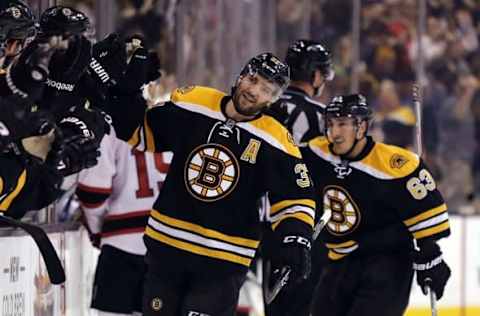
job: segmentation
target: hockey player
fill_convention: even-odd
[[[85,218],[92,236],[92,240],[101,251],[96,270],[93,290],[91,307],[98,310],[98,315],[131,315],[135,312],[141,312],[144,275],[146,271],[146,266],[144,260],[146,249],[142,238],[150,211],[156,198],[163,185],[171,158],[171,153],[151,153],[134,150],[123,140],[119,140],[113,132],[104,137],[101,146],[101,155],[98,163],[95,167],[82,171],[79,176],[79,183],[76,193],[80,200]]]
[[[18,218],[22,216],[26,211],[43,207],[55,200],[61,192],[58,187],[64,176],[77,172],[96,163],[97,147],[105,132],[103,116],[91,109],[81,108],[66,111],[60,116],[47,109],[34,110],[33,100],[44,100],[41,94],[50,73],[49,68],[54,69],[59,63],[59,48],[50,42],[50,34],[29,44],[24,50],[12,48],[22,48],[27,36],[31,36],[34,20],[33,15],[28,7],[22,1],[4,1],[0,11],[0,30],[2,49],[8,57],[18,56],[12,59],[5,71],[0,76],[1,106],[8,113],[1,118],[9,118],[8,124],[3,124],[2,138],[5,152],[1,157],[4,167],[0,175],[2,182],[1,189],[0,210],[7,215]]]
[[[417,281],[423,291],[427,284],[438,298],[442,297],[445,285],[450,275],[450,269],[442,258],[442,253],[436,241],[450,234],[447,207],[431,174],[421,158],[409,151],[398,147],[373,141],[367,132],[373,112],[361,94],[336,96],[325,109],[325,125],[326,137],[313,138],[302,152],[315,184],[317,203],[325,212],[332,212],[332,217],[318,238],[326,249],[327,262],[318,286],[312,315],[332,316],[351,315],[375,315],[398,316],[403,315],[408,303],[413,273],[417,272]],[[413,249],[412,239],[417,240],[418,250]],[[317,244],[313,252],[323,252]]]
[[[86,74],[87,68],[91,59],[92,44],[84,35],[90,26],[89,20],[85,14],[70,7],[66,6],[54,6],[45,10],[40,17],[40,26],[38,35],[36,41],[46,41],[50,38],[55,38],[57,42],[57,48],[54,53],[48,68],[48,78],[41,98],[38,103],[40,108],[50,111],[58,119],[71,107],[82,107],[91,92],[86,91],[82,91],[80,81]]]
[[[146,249],[142,238],[150,211],[164,181],[171,158],[171,153],[152,153],[133,150],[126,142],[119,139],[114,132],[104,138],[101,145],[101,155],[97,167],[80,172],[77,195],[80,199],[93,244],[101,249],[96,271],[91,307],[97,309],[100,315],[134,315],[142,311],[143,284],[146,267],[144,260]],[[129,105],[139,109],[145,109],[147,96],[143,99],[135,97],[141,94],[140,88],[128,96]],[[123,120],[116,125],[121,129]],[[157,79],[147,76],[143,80]]]
[[[234,315],[239,290],[259,243],[260,225],[256,202],[266,191],[270,191],[272,225],[283,244],[280,254],[284,264],[292,268],[292,279],[303,279],[309,274],[310,262],[309,252],[314,214],[311,185],[307,171],[300,154],[286,129],[274,118],[262,114],[263,110],[277,99],[289,83],[289,71],[287,66],[269,52],[253,57],[243,69],[230,96],[211,88],[195,86],[180,88],[173,93],[169,102],[147,111],[143,124],[136,131],[129,142],[138,149],[153,151],[173,150],[173,160],[162,190],[151,212],[145,234],[148,269],[146,277],[143,315]]]
[[[308,141],[323,134],[323,127],[322,112],[325,105],[311,98],[321,94],[327,81],[333,80],[334,76],[330,52],[321,43],[310,40],[297,40],[288,47],[286,61],[291,70],[291,81],[289,86],[278,102],[273,105],[269,113],[280,120],[292,134],[295,141],[299,146],[306,146]],[[288,285],[269,306],[265,306],[266,314],[278,316],[285,315],[309,315],[310,295],[315,285],[314,280],[310,278],[300,284]],[[276,267],[272,259],[279,246],[272,233],[267,227],[262,244],[263,263],[265,282],[264,289],[276,280],[281,271],[280,267]],[[313,267],[312,277],[316,278],[320,267]]]
[[[103,115],[96,111],[82,110],[69,112],[59,121],[57,127],[53,122],[50,115],[40,112],[28,113],[27,120],[30,124],[31,136],[9,144],[8,151],[0,155],[2,166],[0,170],[0,211],[11,217],[20,218],[29,210],[38,210],[48,205],[61,195],[60,186],[64,177],[76,173],[85,168],[91,167],[97,163],[98,150],[97,139],[102,139],[104,134],[108,133]]]
[[[311,98],[321,95],[327,81],[333,80],[334,74],[330,53],[328,49],[318,42],[310,40],[297,40],[288,47],[285,61],[291,69],[291,82],[289,86],[278,102],[273,105],[271,111],[287,128],[292,134],[295,141],[298,145],[303,146],[310,140],[318,136],[323,134],[321,114],[325,105]]]
[[[2,115],[0,118],[0,146],[4,149],[7,144],[14,140],[28,135],[22,131],[26,129],[25,120],[25,116],[29,103],[24,101],[29,97],[32,99],[40,94],[45,82],[47,75],[45,63],[39,63],[41,55],[37,49],[33,47],[19,57],[15,63],[7,67],[5,60],[11,59],[19,54],[22,50],[27,37],[34,35],[35,31],[35,21],[34,16],[30,9],[24,2],[15,0],[9,0],[0,2],[0,57],[2,70],[0,70],[0,108]]]

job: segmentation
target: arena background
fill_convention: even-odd
[[[209,85],[227,91],[241,66],[251,56],[262,51],[271,51],[283,57],[288,43],[300,37],[323,41],[333,52],[336,76],[333,82],[327,87],[319,101],[326,102],[336,93],[359,92],[365,94],[376,111],[373,133],[376,139],[415,149],[416,116],[412,100],[412,85],[417,82],[422,88],[422,113],[423,155],[432,170],[447,201],[452,219],[452,237],[442,242],[447,260],[454,273],[440,304],[440,315],[480,316],[480,48],[480,2],[476,0],[224,0],[94,0],[77,1],[29,0],[35,11],[40,12],[55,4],[70,5],[86,13],[92,21],[90,36],[100,39],[114,30],[123,34],[142,33],[150,47],[156,49],[162,61],[164,97],[176,87],[190,84]],[[28,220],[44,224],[64,261],[68,279],[63,287],[51,287],[37,251],[30,239],[13,230],[1,230],[0,285],[1,315],[95,315],[87,310],[96,253],[89,244],[84,232],[75,221],[75,200],[67,198],[47,209],[29,214]],[[415,286],[408,315],[428,315],[428,300]],[[260,310],[252,310],[251,315],[261,315]],[[246,301],[259,299],[246,297]]]

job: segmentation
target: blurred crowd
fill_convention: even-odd
[[[424,155],[439,182],[453,212],[469,214],[480,210],[480,52],[479,45],[480,23],[480,4],[474,0],[426,0],[425,32],[420,38],[425,74],[424,78],[419,80],[418,58],[419,0],[375,0],[361,1],[360,15],[359,60],[354,69],[352,63],[355,47],[352,32],[353,0],[273,0],[257,1],[249,0],[235,1],[207,0],[194,2],[178,0],[117,0],[115,4],[115,31],[125,34],[142,33],[149,47],[156,50],[162,61],[162,88],[165,97],[177,86],[196,82],[228,91],[239,61],[254,53],[269,50],[283,56],[289,43],[298,38],[310,38],[325,43],[333,52],[336,77],[323,94],[320,101],[327,102],[333,94],[345,93],[351,90],[353,69],[358,73],[358,89],[374,104],[377,114],[373,133],[377,139],[414,149],[416,116],[412,100],[412,85],[421,81],[423,114],[422,123]],[[62,0],[59,4],[72,5],[86,13],[95,26],[95,0],[74,1]]]
[[[480,62],[479,35],[480,31],[480,6],[478,1],[426,1],[425,34],[421,34],[421,47],[424,60],[425,78],[419,78],[418,23],[419,1],[373,1],[362,1],[360,24],[359,62],[356,66],[359,73],[359,90],[369,97],[379,114],[376,118],[377,137],[400,146],[413,148],[415,144],[414,128],[416,120],[412,97],[412,85],[417,82],[421,83],[423,90],[423,108],[422,127],[425,158],[435,172],[452,212],[466,213],[479,212],[480,202],[479,152]],[[315,11],[320,17],[312,19],[311,38],[324,41],[333,49],[337,76],[330,90],[334,93],[348,90],[351,83],[353,45],[351,18],[345,18],[345,12],[352,12],[351,0],[314,2]],[[325,99],[331,97],[325,92]]]

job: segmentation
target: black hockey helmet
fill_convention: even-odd
[[[291,79],[297,81],[304,81],[311,82],[315,71],[319,70],[327,81],[333,80],[334,76],[334,71],[332,65],[331,55],[328,49],[320,43],[315,41],[300,39],[291,44],[287,49],[286,62],[291,69]]]
[[[274,83],[279,86],[279,89],[277,98],[283,93],[288,86],[290,81],[290,71],[288,66],[277,57],[271,53],[262,53],[250,59],[248,63],[243,68],[240,75],[243,76],[247,74],[253,75],[257,73],[266,79]]]
[[[40,31],[44,36],[61,35],[69,34],[74,35],[80,34],[88,30],[90,26],[90,22],[87,16],[83,13],[73,8],[65,6],[55,6],[47,9],[43,12],[40,18]]]
[[[326,122],[329,118],[336,117],[350,117],[355,118],[359,121],[365,121],[370,122],[373,117],[373,111],[369,106],[367,102],[365,97],[361,94],[352,94],[350,95],[345,95],[335,96],[329,104],[325,107],[324,112],[324,117]]]
[[[35,18],[31,10],[23,1],[17,0],[4,0],[0,2],[0,56],[3,55],[3,51],[7,39],[24,40],[35,35]]]

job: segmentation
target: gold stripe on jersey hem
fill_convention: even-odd
[[[441,204],[441,205],[424,212],[411,218],[404,221],[404,224],[408,227],[409,227],[421,221],[425,220],[441,213],[447,210],[447,205],[445,203]]]
[[[253,249],[236,245],[216,239],[207,238],[203,236],[194,233],[179,229],[177,229],[157,221],[151,216],[148,221],[148,226],[155,231],[163,234],[172,238],[203,247],[210,249],[222,251],[226,252],[243,257],[249,259],[253,259],[255,255],[256,249]]]
[[[307,206],[313,209],[315,209],[315,201],[310,199],[296,199],[294,200],[284,200],[274,204],[271,206],[270,215],[274,215],[275,213],[279,212],[288,207],[290,207],[296,205],[300,205]]]
[[[0,210],[4,211],[8,211],[8,209],[13,201],[18,195],[21,191],[26,183],[27,173],[26,169],[24,169],[17,181],[17,183],[14,190],[7,195],[0,204]]]
[[[304,222],[311,227],[313,227],[314,223],[314,219],[308,215],[302,212],[297,212],[299,213],[290,214],[286,215],[270,225],[274,231],[278,225],[284,220],[290,218],[294,218],[303,222]]]
[[[142,128],[138,127],[134,132],[130,139],[128,140],[128,144],[129,144],[134,148],[138,147],[140,140],[139,136],[140,130]]]
[[[328,254],[328,258],[332,260],[338,260],[343,258],[347,256],[349,254],[341,254],[337,253],[332,250],[329,250]]]
[[[234,254],[223,251],[211,249],[172,238],[165,235],[154,230],[147,226],[145,231],[146,235],[156,240],[176,248],[199,255],[228,261],[246,266],[250,266],[251,260]]]
[[[144,127],[145,138],[146,146],[146,150],[151,152],[155,152],[155,147],[154,136],[152,131],[149,125],[147,120],[147,116],[145,116]]]
[[[427,228],[428,229],[421,230],[414,233],[413,232],[413,237],[418,240],[427,237],[434,235],[447,230],[450,228],[449,222],[447,221],[445,222],[440,224],[436,226]]]
[[[259,241],[254,240],[240,237],[232,236],[227,235],[211,229],[208,229],[199,225],[173,218],[163,214],[156,210],[152,210],[151,216],[155,219],[170,226],[182,229],[209,238],[213,238],[230,243],[236,245],[247,247],[254,249],[258,248]]]
[[[341,248],[354,246],[354,245],[358,243],[354,242],[356,241],[351,240],[341,243],[326,243],[326,247],[330,249]]]

